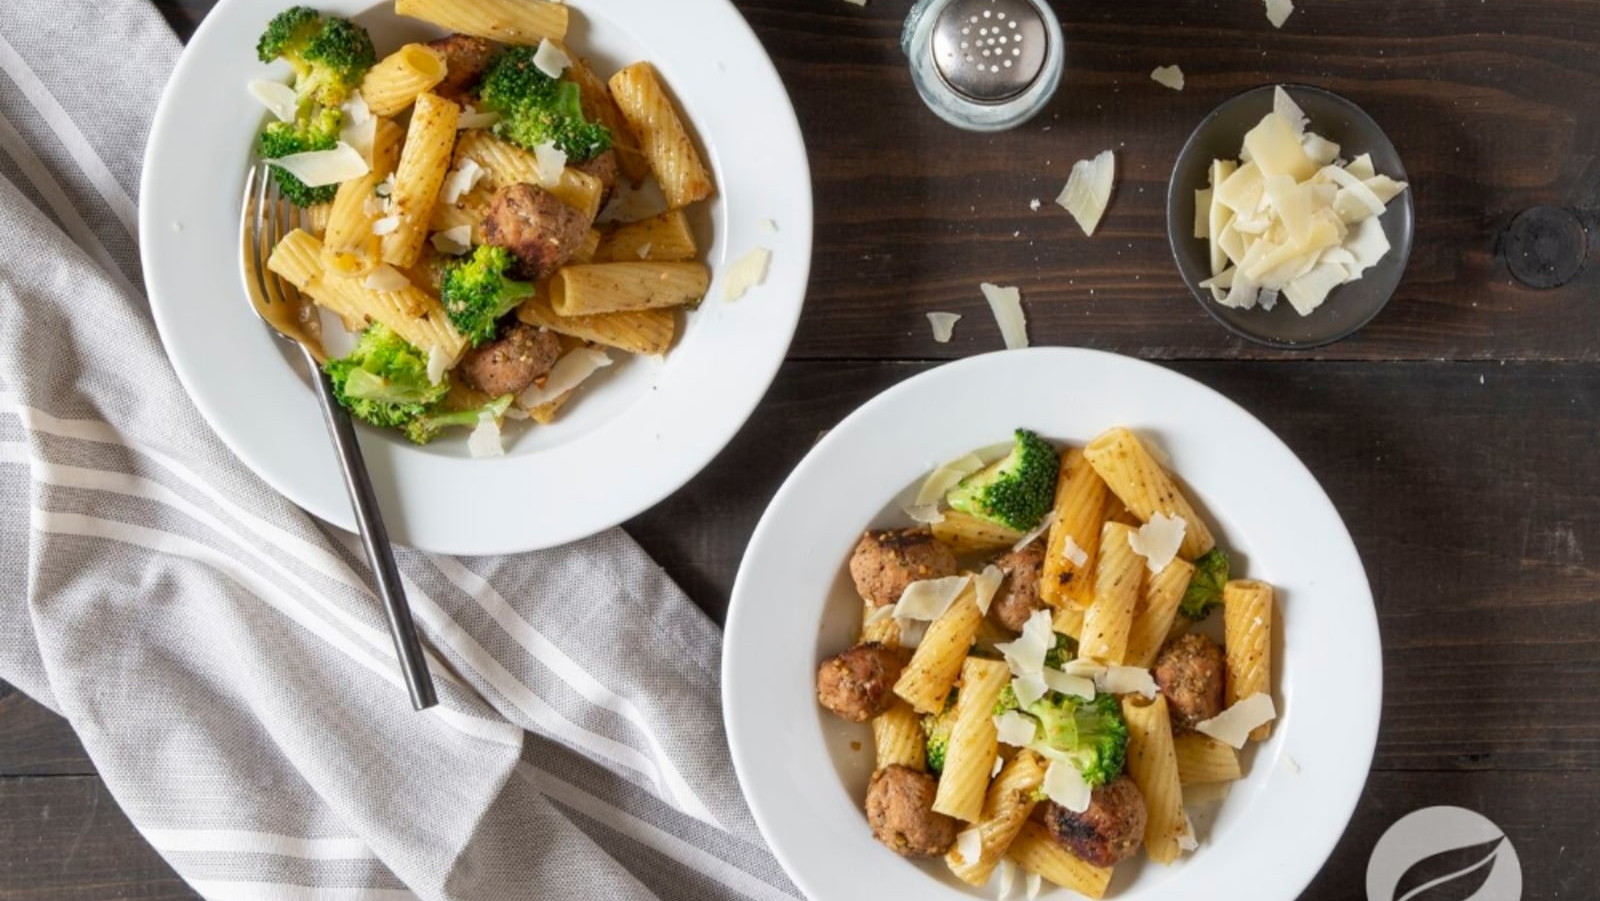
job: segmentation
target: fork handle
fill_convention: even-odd
[[[356,517],[358,530],[377,586],[413,707],[421,710],[437,705],[435,690],[394,558],[392,549],[350,415],[337,401],[331,382],[309,350],[301,346],[310,367],[326,425],[333,442]]]

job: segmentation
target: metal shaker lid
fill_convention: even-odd
[[[981,103],[998,103],[1020,95],[1036,81],[1044,66],[1051,36],[1036,6],[1026,0],[953,0],[940,11],[933,24],[932,49],[935,69],[946,85],[963,96]]]

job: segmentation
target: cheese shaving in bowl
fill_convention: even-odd
[[[1038,525],[1024,535],[1012,546],[1012,550],[1020,552],[1049,530],[1055,518],[1056,512],[1052,510],[1043,517]]]
[[[605,351],[595,348],[580,347],[573,350],[560,358],[547,375],[542,385],[531,385],[518,396],[518,404],[528,408],[536,407],[552,402],[566,393],[575,389],[600,369],[611,366],[614,362]]]
[[[247,83],[247,89],[250,94],[271,112],[278,121],[291,121],[296,118],[298,107],[298,98],[293,88],[287,84],[266,80],[253,80]]]
[[[1089,160],[1081,160],[1074,163],[1067,182],[1055,201],[1072,215],[1086,235],[1092,236],[1108,205],[1115,178],[1115,161],[1113,151],[1108,149]]]
[[[1003,287],[987,282],[980,284],[980,289],[988,302],[999,327],[1007,349],[1024,348],[1030,346],[1026,328],[1026,318],[1020,304],[1020,290],[1015,287]]]
[[[998,876],[997,901],[1008,901],[1015,885],[1016,871],[1016,866],[1010,859],[1002,858],[999,862],[997,868]]]
[[[1128,535],[1128,543],[1134,552],[1146,558],[1148,570],[1153,574],[1165,569],[1177,555],[1186,531],[1187,523],[1181,516],[1173,517],[1157,512],[1141,527]]]
[[[475,459],[503,456],[504,450],[501,430],[498,420],[486,411],[480,414],[478,424],[468,438],[467,445],[470,456]]]
[[[724,280],[723,299],[727,301],[737,301],[751,288],[763,284],[766,278],[771,256],[771,251],[763,247],[754,247],[727,267]]]
[[[376,236],[382,236],[394,232],[399,226],[400,222],[400,218],[398,214],[392,214],[373,221],[372,227],[372,234]]]
[[[1240,700],[1215,717],[1200,722],[1195,725],[1196,731],[1222,742],[1236,749],[1242,748],[1252,730],[1274,719],[1276,715],[1275,707],[1270,695],[1258,692]]]
[[[1075,541],[1069,534],[1065,539],[1062,549],[1062,555],[1076,567],[1084,567],[1088,561],[1088,555]]]
[[[968,453],[938,466],[925,478],[915,498],[915,505],[921,506],[932,505],[937,506],[938,502],[953,488],[966,477],[984,468],[985,462],[974,454]]]
[[[1028,901],[1036,901],[1042,889],[1043,884],[1043,880],[1041,875],[1037,873],[1027,873],[1025,880],[1025,896]]]
[[[1034,719],[1015,710],[1008,710],[994,718],[999,742],[1016,747],[1024,747],[1034,740],[1037,732],[1037,724]]]
[[[571,63],[569,56],[558,46],[547,39],[542,39],[538,45],[533,58],[533,64],[540,72],[553,79],[559,79],[564,71]]]
[[[1046,771],[1041,787],[1046,797],[1072,812],[1081,813],[1088,808],[1091,797],[1091,789],[1078,770],[1070,764],[1057,760],[1051,762]]]
[[[901,509],[910,519],[919,524],[928,525],[942,523],[945,518],[937,504],[904,504]]]
[[[945,312],[930,312],[926,314],[932,329],[933,340],[938,343],[947,343],[951,340],[956,323],[962,318],[960,314]]]
[[[365,287],[378,291],[392,292],[404,290],[410,283],[409,279],[402,273],[389,264],[379,264],[373,271],[366,276],[363,282]]]
[[[963,863],[977,862],[981,854],[982,842],[981,830],[975,827],[963,831],[956,836],[955,851]]]
[[[1014,676],[1011,682],[1011,686],[1019,704],[1026,706],[1042,698],[1050,690],[1041,673]]]
[[[538,178],[544,187],[553,187],[559,184],[564,172],[568,158],[566,153],[550,141],[534,146],[535,158]]]
[[[433,247],[442,254],[457,256],[465,254],[471,247],[472,225],[461,225],[433,234],[430,239]]]
[[[1147,698],[1153,699],[1159,689],[1150,671],[1142,667],[1117,665],[1108,667],[1094,678],[1093,683],[1099,691],[1109,694],[1139,694]]]
[[[894,615],[897,619],[931,621],[941,616],[968,586],[972,579],[971,575],[957,575],[935,579],[914,581],[907,585],[894,607]]]
[[[351,145],[341,141],[333,149],[292,154],[270,160],[272,164],[283,169],[310,188],[332,185],[363,176],[371,170],[366,159]]]
[[[1048,610],[1036,610],[1030,615],[1017,639],[1010,642],[997,643],[994,648],[1003,655],[1013,673],[1020,675],[1038,675],[1043,671],[1045,655],[1053,648],[1055,641],[1051,615]]]
[[[1005,577],[1004,572],[991,563],[973,579],[976,595],[977,605],[980,613],[986,615],[994,597]]]
[[[1042,677],[1049,690],[1086,699],[1092,699],[1096,693],[1096,684],[1094,680],[1080,675],[1071,675],[1060,670],[1052,669],[1047,667],[1042,672]]]
[[[472,158],[468,157],[462,160],[459,166],[448,173],[443,183],[440,197],[445,204],[455,204],[461,197],[472,189],[485,174],[485,170]]]
[[[457,130],[478,129],[487,129],[499,122],[501,115],[497,112],[487,111],[483,112],[465,111],[457,118]]]

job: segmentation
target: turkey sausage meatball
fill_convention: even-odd
[[[935,857],[945,854],[954,842],[958,828],[955,819],[932,810],[937,784],[931,775],[897,764],[888,766],[874,774],[869,787],[866,802],[867,816],[876,837],[896,853],[906,857]]]
[[[951,576],[957,573],[957,559],[952,549],[937,539],[927,529],[898,529],[866,532],[858,543],[850,560],[849,569],[857,590],[864,599],[875,606],[883,606],[896,603],[907,585],[915,581]]]
[[[1107,783],[1093,789],[1089,806],[1082,813],[1074,813],[1053,802],[1044,804],[1044,821],[1054,839],[1071,853],[1094,866],[1110,867],[1133,854],[1141,845],[1147,820],[1147,809],[1141,793],[1130,777],[1122,775]]]
[[[1212,639],[1195,633],[1189,633],[1168,641],[1159,653],[1154,669],[1154,679],[1166,698],[1173,723],[1178,729],[1191,730],[1201,721],[1217,716],[1223,709],[1225,674],[1225,657],[1223,649]]]
[[[893,698],[891,690],[904,665],[903,653],[875,642],[861,643],[822,662],[817,671],[817,696],[822,706],[850,722],[863,723],[886,710]]]
[[[1035,541],[1019,551],[1010,551],[993,562],[1005,575],[1005,580],[991,604],[990,613],[995,621],[1009,629],[1020,632],[1033,612],[1045,608],[1038,592],[1045,550],[1043,542]]]

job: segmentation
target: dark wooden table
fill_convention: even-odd
[[[1282,32],[1268,27],[1258,0],[1056,0],[1070,44],[1066,82],[1050,108],[1032,124],[997,137],[957,133],[917,102],[896,39],[910,0],[874,0],[863,10],[839,0],[741,0],[739,5],[776,61],[806,132],[816,196],[816,244],[807,310],[787,363],[760,411],[700,478],[627,527],[711,615],[721,616],[745,541],[769,497],[818,434],[877,391],[945,360],[1001,346],[977,285],[981,280],[1021,286],[1035,344],[1084,345],[1160,360],[1241,402],[1286,440],[1327,488],[1355,536],[1377,596],[1385,654],[1383,721],[1374,769],[1350,829],[1305,899],[1360,899],[1371,846],[1396,818],[1423,805],[1460,804],[1493,818],[1516,844],[1529,900],[1591,897],[1600,879],[1600,268],[1600,1],[1581,0],[1305,0]],[[1393,304],[1361,334],[1326,349],[1298,353],[1267,352],[1229,337],[1187,296],[1170,261],[1162,227],[1167,174],[1188,129],[1217,102],[1244,88],[1285,79],[1322,85],[1355,99],[1385,127],[1407,163],[1419,225],[1408,273]],[[188,899],[194,897],[129,827],[66,725],[28,699],[0,687],[0,899]],[[1116,147],[1122,182],[1101,231],[1091,241],[1053,203],[1072,160]],[[1517,215],[1536,207],[1583,228],[1579,242],[1524,241]],[[157,0],[180,35],[190,34],[213,0]],[[952,344],[932,343],[924,311],[965,313]],[[1189,82],[1180,94],[1152,84],[1150,69],[1180,63]],[[1507,254],[1530,281],[1561,285],[1534,290],[1515,278]]]

